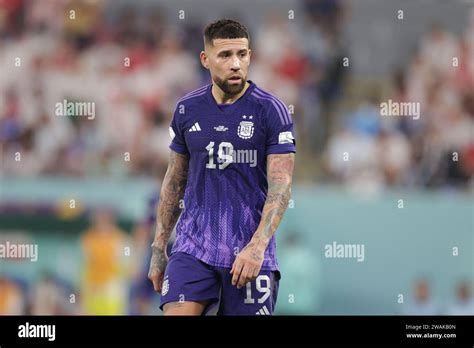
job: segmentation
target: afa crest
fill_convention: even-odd
[[[162,290],[161,295],[164,296],[168,293],[169,289],[169,280],[167,276],[166,277],[163,282],[162,285]]]
[[[243,139],[249,139],[253,136],[254,128],[253,122],[249,121],[241,121],[238,127],[238,131],[237,132],[239,137]]]

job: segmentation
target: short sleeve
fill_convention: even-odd
[[[180,122],[180,116],[181,116],[179,112],[180,108],[179,104],[178,104],[174,113],[171,124],[169,128],[169,132],[171,139],[171,143],[169,148],[174,151],[181,154],[188,154],[189,152],[187,146],[185,142],[183,131]]]
[[[278,154],[296,152],[296,142],[294,136],[293,122],[291,117],[285,104],[278,100],[272,100],[268,107],[267,116],[267,131],[266,150],[266,154]]]

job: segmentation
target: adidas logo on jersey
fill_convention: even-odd
[[[198,122],[196,122],[189,130],[189,132],[192,132],[201,131],[201,129]]]
[[[263,306],[260,310],[256,312],[256,315],[270,315],[270,313],[267,308],[266,306]]]

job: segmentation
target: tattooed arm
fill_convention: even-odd
[[[243,286],[249,281],[256,279],[263,263],[264,253],[281,220],[290,200],[291,192],[292,176],[295,156],[293,152],[285,154],[272,154],[267,156],[267,166],[268,192],[260,223],[250,242],[247,245],[237,256],[232,268],[231,273],[233,274],[232,283],[239,288]]]
[[[160,198],[157,213],[157,223],[154,241],[152,244],[152,254],[148,277],[153,282],[154,290],[160,293],[165,270],[168,260],[166,253],[167,244],[173,229],[181,213],[179,202],[183,197],[187,181],[189,161],[189,156],[181,154],[171,151],[167,170],[161,187]]]

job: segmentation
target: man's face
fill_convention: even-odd
[[[248,39],[244,38],[236,39],[213,39],[213,45],[206,45],[205,51],[201,52],[201,62],[203,66],[210,70],[212,81],[227,95],[234,95],[239,93],[244,89],[247,79],[248,69],[250,62],[251,51],[249,47]]]

